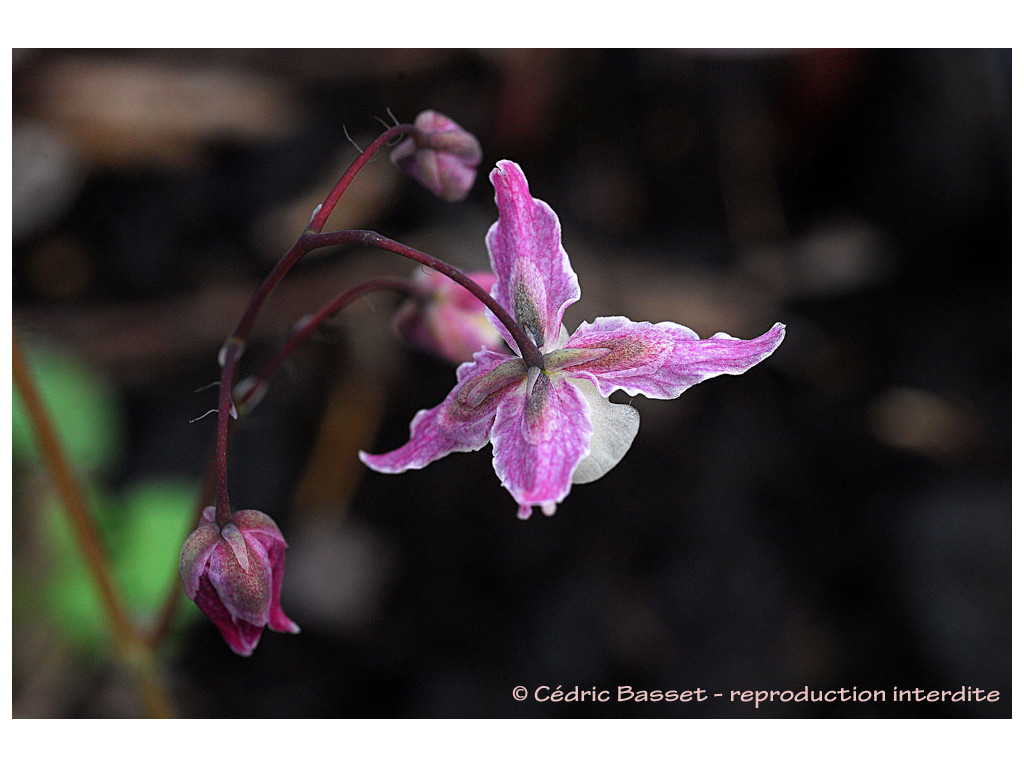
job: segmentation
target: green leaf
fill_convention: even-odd
[[[139,614],[149,615],[159,610],[171,583],[178,583],[178,565],[182,545],[194,526],[194,509],[198,492],[193,483],[167,478],[159,478],[140,483],[126,493],[124,503],[126,517],[116,533],[118,547],[115,556],[116,569],[124,587],[126,600],[131,608]]]
[[[43,595],[49,614],[70,644],[84,651],[96,652],[111,639],[105,608],[100,598],[97,584],[79,548],[73,527],[55,494],[43,507],[43,536],[52,565],[43,591]],[[109,540],[108,522],[117,517],[113,510],[116,502],[97,488],[85,489],[90,510],[94,512],[98,529],[106,544]]]
[[[181,548],[194,523],[195,487],[193,483],[171,478],[154,478],[130,487],[119,501],[94,488],[88,490],[89,505],[94,514],[119,592],[133,619],[145,626],[156,618],[171,588],[181,588],[177,571]],[[65,512],[54,497],[44,508],[45,523],[43,532],[52,565],[43,593],[50,616],[70,644],[89,655],[101,652],[110,640],[107,615],[95,581],[80,552],[76,536]],[[188,610],[189,601],[182,600],[179,621],[196,619],[200,612]]]
[[[70,463],[82,469],[109,469],[115,465],[123,450],[125,427],[115,392],[103,376],[69,352],[52,347],[39,346],[26,350],[31,373]],[[18,390],[14,387],[12,422],[12,448],[14,461],[39,462],[38,444]]]

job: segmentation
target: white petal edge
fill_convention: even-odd
[[[583,484],[598,480],[619,463],[630,447],[639,429],[639,412],[630,405],[613,403],[599,393],[596,387],[588,378],[569,378],[570,382],[579,390],[590,408],[590,418],[594,431],[591,438],[590,453],[577,465],[572,477],[573,484]]]

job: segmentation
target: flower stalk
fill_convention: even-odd
[[[342,196],[359,172],[379,150],[389,142],[403,135],[418,136],[419,130],[412,124],[398,124],[385,131],[358,156],[325,199],[315,210],[306,231],[278,262],[257,290],[235,328],[222,348],[220,361],[222,367],[218,405],[218,420],[215,450],[216,475],[215,492],[216,523],[224,526],[232,519],[227,483],[228,418],[235,412],[231,397],[236,367],[259,311],[290,269],[315,247],[309,243],[308,234],[320,232]]]
[[[371,293],[379,291],[390,291],[404,295],[415,295],[418,291],[417,286],[410,280],[402,278],[380,278],[367,281],[336,297],[303,323],[276,355],[246,387],[238,396],[237,401],[238,406],[243,407],[262,389],[289,355],[325,322],[333,317],[354,301]]]
[[[517,344],[528,367],[543,367],[543,355],[538,347],[507,309],[500,304],[486,291],[461,270],[424,252],[369,230],[346,230],[322,234],[305,233],[303,237],[314,243],[313,248],[350,243],[356,243],[385,250],[415,261],[445,275],[468,290],[490,310],[506,329]]]
[[[237,366],[259,311],[284,277],[306,254],[318,248],[349,243],[357,243],[390,251],[429,267],[447,276],[467,289],[490,309],[515,340],[528,364],[538,366],[543,365],[543,357],[538,348],[506,309],[497,302],[480,286],[462,271],[428,254],[368,230],[348,230],[323,234],[322,230],[334,208],[357,174],[380,149],[399,136],[408,136],[418,143],[432,144],[438,137],[412,124],[398,124],[385,131],[360,153],[321,205],[316,208],[306,229],[296,242],[274,267],[257,290],[238,323],[220,351],[221,376],[218,403],[218,421],[215,448],[216,477],[215,490],[215,521],[220,527],[230,523],[232,518],[227,481],[227,451],[229,418],[238,416],[232,396]],[[247,390],[250,397],[257,388]]]

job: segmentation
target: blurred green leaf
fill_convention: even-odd
[[[133,617],[145,621],[152,619],[160,609],[172,585],[179,588],[176,570],[182,544],[192,527],[196,489],[192,483],[168,478],[157,478],[140,483],[129,489],[120,500],[110,498],[97,489],[90,489],[88,493],[120,593]],[[53,619],[69,642],[82,651],[97,653],[109,639],[106,614],[93,578],[80,553],[73,530],[65,512],[55,499],[47,506],[45,533],[53,564],[45,591],[47,605]],[[196,619],[197,613],[182,611],[183,615]]]
[[[165,478],[150,480],[135,486],[126,493],[124,504],[127,514],[116,534],[117,550],[114,554],[117,571],[123,585],[126,600],[131,609],[138,614],[150,614],[159,609],[171,583],[177,581],[177,568],[182,546],[194,525],[193,512],[198,489],[191,483]]]
[[[52,559],[52,566],[44,590],[46,604],[52,618],[69,642],[80,649],[92,651],[108,641],[110,637],[106,615],[95,581],[79,548],[73,528],[56,495],[50,497],[44,508],[44,536],[48,551]],[[93,485],[82,488],[88,499],[89,508],[94,512],[98,528],[105,544],[109,542],[108,522],[117,518],[114,500]]]
[[[40,346],[26,350],[32,374],[70,463],[74,466],[86,469],[108,469],[116,463],[124,444],[124,424],[115,393],[103,377],[68,351]],[[12,452],[15,461],[39,461],[38,445],[20,395],[15,387],[13,399],[12,428]]]

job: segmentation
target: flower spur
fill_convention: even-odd
[[[559,218],[547,204],[531,196],[525,175],[516,163],[504,160],[490,174],[499,216],[485,238],[496,278],[490,295],[511,314],[544,356],[542,365],[527,365],[511,333],[488,311],[488,316],[516,354],[482,349],[457,369],[457,383],[440,405],[417,413],[411,422],[409,442],[394,451],[377,455],[359,452],[368,467],[389,474],[420,468],[451,453],[476,451],[489,442],[493,445],[493,466],[499,479],[519,505],[519,517],[528,519],[535,505],[550,516],[575,484],[596,481],[621,461],[638,431],[640,414],[631,406],[609,402],[608,396],[616,390],[657,399],[673,399],[694,384],[722,374],[741,374],[769,356],[784,339],[785,326],[778,322],[762,336],[746,341],[721,332],[703,340],[692,330],[672,322],[634,322],[624,317],[600,317],[569,335],[561,322],[565,309],[580,298],[579,282],[562,245]]]

